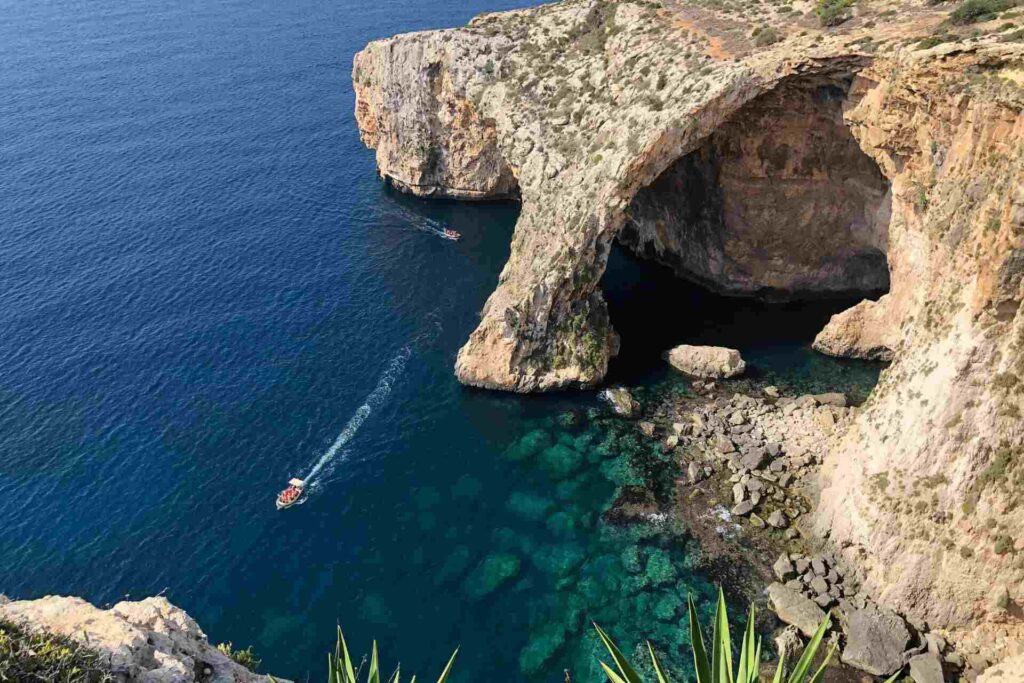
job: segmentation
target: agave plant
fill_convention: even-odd
[[[734,669],[730,630],[723,592],[720,588],[712,633],[710,659],[692,597],[688,599],[688,608],[692,650],[698,683],[757,683],[760,678],[761,639],[754,634],[755,611],[752,605],[739,651],[739,659]],[[823,662],[809,678],[811,666],[832,620],[827,614],[787,677],[785,664],[787,652],[783,651],[773,678],[773,683],[819,683],[836,648],[831,648]],[[597,633],[610,654],[616,669],[601,661],[601,666],[611,683],[643,683],[642,679],[607,634],[595,623]],[[671,683],[649,641],[647,647],[658,683]],[[892,683],[895,676],[885,683]]]
[[[342,630],[339,625],[337,632],[336,648],[334,653],[328,655],[328,683],[358,683],[362,670],[362,662],[357,669],[353,664]],[[365,683],[381,683],[381,679],[377,643],[373,640],[371,655]],[[451,671],[458,652],[456,647],[436,683],[446,683]],[[400,664],[387,680],[387,683],[400,683],[401,679]],[[416,676],[412,675],[409,683],[416,683]],[[277,683],[276,679],[270,676],[271,683]]]
[[[340,625],[337,630],[336,650],[332,655],[328,655],[328,683],[357,683],[362,669],[362,664],[357,671],[353,665]],[[373,641],[366,683],[380,683],[381,679],[377,643]],[[458,652],[458,647],[452,654],[438,679],[437,683],[445,683],[451,671]],[[401,674],[399,665],[388,679],[386,683],[400,683]],[[415,683],[416,679],[415,675],[410,679],[410,683]]]

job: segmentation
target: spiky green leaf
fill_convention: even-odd
[[[460,648],[456,648],[452,654],[438,680],[438,683],[445,683],[450,674]],[[415,677],[413,677],[413,683],[415,682]]]
[[[669,683],[669,681],[661,665],[661,664],[652,647],[650,641],[647,641],[647,646],[655,673],[658,679],[658,683]]]
[[[380,683],[379,666],[377,643],[375,639],[372,644],[371,657],[367,679],[367,683]]]
[[[626,683],[642,683],[642,680],[615,644],[599,625],[593,623],[594,627],[613,660]]]
[[[813,636],[806,646],[802,655],[795,666],[788,679],[788,683],[805,683],[812,661],[816,654],[820,646],[825,634],[831,623],[831,618],[829,613],[821,623]]]
[[[697,683],[715,683],[712,678],[712,670],[709,662],[702,630],[700,626],[697,610],[693,598],[689,594],[688,599],[688,610],[691,640],[691,648],[693,653],[695,669],[697,677]]]

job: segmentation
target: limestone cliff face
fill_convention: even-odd
[[[465,96],[465,71],[473,72],[478,59],[480,69],[493,68],[493,61],[487,57],[489,51],[502,49],[488,40],[470,41],[458,40],[455,32],[425,32],[377,43],[375,51],[360,54],[354,65],[353,78],[357,99],[356,115],[363,142],[376,150],[380,174],[401,189],[420,196],[445,196],[469,199],[510,197],[518,194],[515,177],[497,147],[494,122],[483,118]]]
[[[237,664],[210,644],[197,623],[186,613],[161,597],[151,598],[136,602],[123,601],[106,610],[98,608],[79,598],[50,596],[36,600],[10,601],[0,595],[0,618],[75,639],[104,656],[106,666],[119,682],[135,683],[269,683],[269,677],[255,674]]]
[[[889,257],[893,288],[887,296],[834,318],[818,339],[818,346],[856,355],[871,355],[881,347],[890,348],[895,359],[842,443],[826,457],[826,482],[818,514],[818,530],[831,538],[862,571],[868,587],[884,601],[936,627],[965,632],[983,623],[973,638],[994,649],[1024,635],[1020,620],[1023,572],[1017,553],[1024,549],[1024,512],[1018,507],[1024,483],[1024,422],[1021,417],[1024,362],[1024,243],[1024,93],[1019,85],[1020,69],[997,48],[967,50],[939,47],[920,60],[878,61],[858,74],[859,102],[845,114],[855,136],[892,181],[893,199]]]
[[[1022,570],[1014,555],[1024,547],[1012,530],[1023,521],[1013,503],[1022,486],[1020,400],[1024,379],[1022,118],[1024,45],[1000,39],[996,22],[982,26],[979,37],[919,50],[915,40],[937,30],[950,8],[907,1],[894,16],[888,3],[858,2],[858,17],[832,30],[758,0],[713,8],[667,0],[565,0],[530,10],[481,16],[462,29],[401,36],[372,43],[355,58],[357,116],[365,142],[376,149],[381,174],[412,186],[422,181],[440,195],[478,187],[477,197],[508,194],[495,188],[514,182],[523,201],[510,256],[476,330],[459,353],[455,373],[467,384],[526,392],[600,383],[618,342],[598,285],[613,238],[714,289],[741,294],[784,296],[885,289],[890,293],[836,316],[814,343],[824,353],[895,360],[839,447],[828,455],[818,530],[847,553],[881,601],[940,628],[978,629],[973,640],[996,648],[987,631],[1019,634]],[[759,47],[751,36],[769,24],[781,41]],[[1006,586],[1007,599],[991,600],[992,586]],[[461,124],[437,111],[463,111]]]

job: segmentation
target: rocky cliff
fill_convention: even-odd
[[[520,195],[522,207],[509,258],[477,328],[459,354],[455,373],[466,384],[526,392],[598,384],[617,350],[617,336],[598,285],[613,239],[715,290],[745,295],[788,297],[885,290],[889,293],[836,316],[814,342],[823,353],[894,360],[872,397],[825,459],[817,532],[841,550],[881,602],[995,655],[1021,636],[1023,513],[1016,505],[1024,485],[1022,399],[1024,388],[1024,116],[1024,46],[1019,28],[991,14],[965,30],[949,22],[950,3],[861,1],[839,25],[822,27],[811,3],[565,0],[533,9],[480,16],[462,29],[416,33],[373,42],[355,57],[356,117],[365,142],[376,149],[380,175],[414,192],[480,198]]]
[[[160,596],[135,602],[123,601],[108,609],[100,609],[79,598],[50,596],[36,600],[10,601],[0,595],[0,619],[75,639],[100,654],[104,661],[104,666],[117,680],[127,683],[269,683],[270,677],[254,674],[236,663],[209,643],[205,634],[189,615]]]

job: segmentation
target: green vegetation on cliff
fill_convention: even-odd
[[[0,681],[43,681],[55,683],[107,683],[115,680],[106,669],[99,654],[66,637],[48,633],[30,631],[9,621],[0,621]]]

